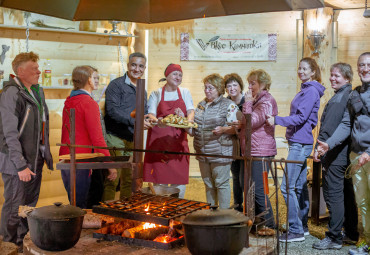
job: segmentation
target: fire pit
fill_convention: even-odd
[[[170,249],[176,246],[184,243],[184,235],[181,223],[177,221],[180,217],[201,209],[210,207],[207,203],[171,197],[140,193],[135,193],[132,197],[121,200],[111,201],[110,200],[93,207],[93,212],[112,216],[125,219],[120,222],[100,229],[93,234],[93,237],[105,240],[122,242],[126,244],[137,245],[162,249]]]
[[[93,233],[93,238],[98,238],[109,241],[117,241],[125,244],[142,246],[147,247],[163,249],[170,249],[175,247],[184,243],[184,235],[181,222],[179,222],[175,225],[173,224],[169,227],[146,222],[146,223],[137,221],[125,219],[118,223],[109,225],[102,228]]]
[[[169,226],[171,220],[175,220],[180,217],[201,209],[210,207],[208,203],[176,198],[142,193],[135,193],[132,197],[121,200],[113,201],[107,201],[97,206],[93,206],[93,212],[122,218],[157,224],[164,226]]]

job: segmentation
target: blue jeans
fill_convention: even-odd
[[[303,161],[303,164],[292,163],[288,163],[286,168],[288,179],[289,184],[287,188],[285,177],[283,179],[281,186],[281,191],[284,197],[285,201],[289,200],[288,214],[289,228],[289,232],[298,234],[302,234],[304,233],[302,221],[307,217],[309,206],[308,195],[306,198],[307,182],[307,168],[306,159],[311,153],[313,146],[311,145],[300,144],[300,143],[289,142],[289,152],[287,160],[298,161]],[[301,201],[302,207],[301,209],[300,202],[299,203],[300,199],[306,200],[302,202]],[[289,195],[288,197],[287,189],[288,188]]]
[[[81,169],[77,170],[76,171],[76,206],[82,208],[86,208],[87,206],[87,201],[90,184],[91,179],[90,176],[90,169]],[[61,170],[62,181],[63,181],[65,188],[67,192],[69,201],[71,202],[70,191],[70,170]]]

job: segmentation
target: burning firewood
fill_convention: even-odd
[[[144,226],[144,224],[128,229],[125,230],[122,235],[124,237],[129,237],[134,238],[134,233],[139,231],[142,230],[143,230]]]
[[[162,234],[166,234],[168,231],[168,227],[160,226],[159,226],[155,228],[144,229],[140,231],[134,233],[134,238],[142,239],[147,240],[152,240],[156,238],[158,236]]]

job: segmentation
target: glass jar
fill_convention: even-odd
[[[72,74],[63,74],[63,80],[62,85],[64,86],[68,86],[72,85]]]

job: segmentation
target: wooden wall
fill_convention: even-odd
[[[357,86],[361,84],[359,77],[357,73],[357,61],[358,57],[361,53],[370,51],[370,18],[364,18],[363,15],[364,9],[358,9],[356,10],[348,10],[336,11],[338,23],[338,61],[349,63],[353,67],[354,75],[353,86]]]
[[[41,70],[46,59],[49,58],[52,64],[53,86],[59,85],[58,80],[62,78],[64,74],[71,74],[74,67],[78,65],[90,65],[98,68],[100,74],[105,74],[109,77],[110,73],[121,77],[123,73],[119,59],[118,50],[118,43],[120,40],[123,59],[126,69],[127,53],[127,38],[121,38],[115,37],[111,39],[107,36],[100,36],[59,32],[43,32],[31,30],[30,35],[29,50],[39,54],[40,58],[39,64]],[[51,149],[54,160],[54,170],[55,164],[58,161],[59,147],[55,145],[60,142],[62,121],[61,116],[65,98],[70,94],[71,89],[52,89],[46,88],[44,90],[50,112],[50,139]],[[44,167],[40,198],[37,206],[48,205],[57,201],[68,203],[67,194],[61,179],[59,170],[50,171]],[[11,46],[10,51],[7,52],[4,64],[0,65],[0,69],[5,71],[4,79],[8,80],[9,73],[13,73],[11,66],[11,62],[18,53],[25,51],[25,29],[9,29],[0,26],[0,43]],[[4,13],[5,17],[5,25],[24,26],[24,22],[22,12],[18,11],[13,12],[11,17],[8,9],[0,8],[0,12]],[[4,200],[3,195],[3,185],[1,177],[0,179],[0,209]],[[57,25],[64,27],[71,26],[69,21],[58,20]],[[98,30],[107,29],[111,28],[106,23],[99,23]],[[55,22],[54,18],[43,16],[45,23],[51,22]],[[78,32],[78,23],[76,26]]]

